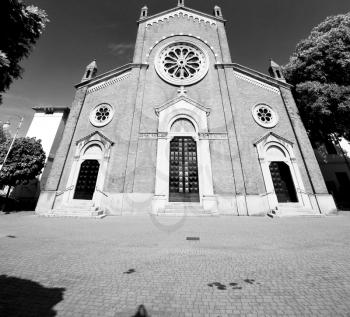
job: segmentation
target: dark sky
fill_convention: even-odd
[[[25,134],[34,113],[31,106],[70,106],[74,96],[74,85],[80,81],[86,65],[96,58],[100,73],[113,69],[130,61],[136,36],[137,27],[136,23],[142,6],[148,5],[150,15],[169,9],[177,5],[177,0],[45,0],[26,0],[26,4],[34,4],[48,12],[50,22],[29,58],[22,63],[25,69],[22,79],[15,82],[4,96],[4,101],[0,109],[0,120],[5,121],[9,119],[14,127],[18,121],[16,114],[22,115],[26,118],[20,134]],[[233,62],[267,73],[269,58],[273,58],[278,63],[283,65],[287,62],[294,49],[297,42],[308,36],[312,28],[329,16],[350,11],[350,0],[186,0],[186,6],[211,14],[215,4],[222,7],[224,18],[228,20],[226,26]]]

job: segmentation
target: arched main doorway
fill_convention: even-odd
[[[97,178],[100,166],[99,162],[96,160],[92,160],[88,159],[83,162],[80,167],[79,175],[77,181],[75,189],[74,198],[72,199],[92,200],[96,185]]]
[[[290,170],[289,166],[284,162],[278,161],[271,162],[269,167],[274,188],[277,199],[279,203],[294,202],[298,202],[297,196],[294,184]]]
[[[169,169],[169,202],[200,202],[199,193],[198,170],[197,147],[197,143],[191,135],[195,134],[196,130],[192,122],[186,118],[179,118],[172,123],[170,130],[170,132],[173,136],[170,142]]]

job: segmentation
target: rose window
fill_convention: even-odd
[[[265,127],[273,127],[277,124],[278,120],[277,114],[274,112],[270,106],[260,104],[260,105],[255,106],[253,109],[253,116],[256,122],[261,125]]]
[[[189,85],[198,81],[204,77],[208,70],[208,58],[204,51],[197,46],[191,43],[172,43],[164,48],[159,52],[156,64],[156,69],[161,78],[175,85]]]
[[[90,115],[90,122],[95,126],[103,126],[107,124],[111,121],[113,115],[113,111],[112,107],[108,104],[100,104],[94,108]]]

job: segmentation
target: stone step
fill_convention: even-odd
[[[166,217],[185,217],[183,216],[190,217],[210,217],[217,216],[217,214],[206,212],[202,213],[196,212],[185,212],[187,213],[181,212],[165,212],[161,213],[158,213],[157,216]]]
[[[69,210],[71,209],[55,209],[48,213],[44,214],[43,215],[43,216],[52,217],[67,217],[88,218],[102,218],[106,216],[104,212],[101,210],[94,210],[84,209],[80,208],[82,209]]]
[[[285,217],[324,217],[324,215],[314,210],[307,208],[299,208],[291,207],[293,208],[288,207],[290,208],[280,208],[277,210],[273,210],[268,213],[269,218],[270,217],[276,217],[280,218]]]
[[[63,210],[70,210],[75,211],[84,210],[88,210],[95,211],[99,209],[98,207],[90,205],[84,206],[86,205],[63,205],[58,209]]]
[[[195,217],[206,216],[212,216],[216,215],[212,213],[204,210],[202,206],[198,203],[171,203],[166,206],[164,212],[162,212],[158,213],[158,216],[170,216],[176,217],[191,216]]]
[[[201,208],[203,209],[200,203],[168,203],[170,204],[166,205],[166,209],[173,209],[196,208],[200,209]]]

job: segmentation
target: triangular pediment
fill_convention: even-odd
[[[207,116],[209,116],[211,109],[202,105],[198,102],[192,99],[185,95],[181,95],[171,100],[160,106],[155,108],[155,113],[156,111],[157,116],[159,116],[159,113],[170,107],[179,103],[182,101],[186,102],[199,109],[206,113]]]
[[[86,143],[90,141],[100,141],[104,143],[108,143],[108,144],[112,145],[115,143],[112,141],[101,133],[102,132],[96,131],[95,131],[90,134],[76,141],[76,143],[77,145],[81,143]]]
[[[212,25],[216,25],[218,21],[225,22],[225,20],[219,17],[213,16],[193,9],[183,6],[179,6],[172,9],[150,16],[139,21],[139,23],[146,23],[146,26],[151,26],[160,22],[170,21],[169,19],[182,16],[187,18],[191,18],[196,21],[200,23],[208,23]]]
[[[293,142],[273,132],[269,132],[267,133],[258,139],[254,142],[254,145],[257,145],[263,142],[265,143],[275,141],[279,142],[286,143],[292,146],[293,144]]]

